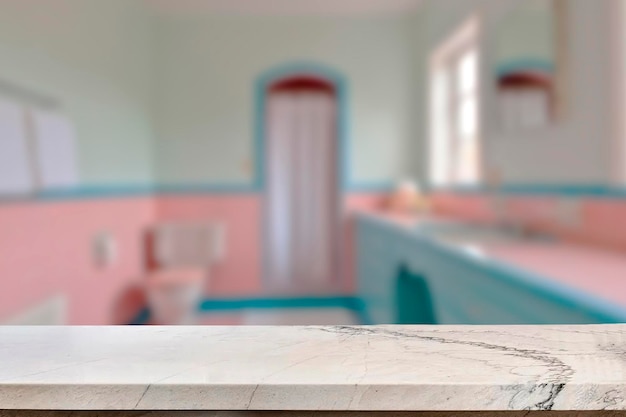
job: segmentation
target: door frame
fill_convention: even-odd
[[[262,257],[262,285],[264,290],[271,290],[272,286],[267,272],[268,228],[266,212],[267,188],[266,190],[267,164],[266,109],[269,87],[280,79],[299,76],[310,76],[322,79],[333,85],[335,91],[337,124],[335,161],[337,177],[337,240],[337,271],[338,277],[332,277],[332,283],[338,291],[345,288],[348,270],[344,256],[346,241],[344,210],[344,200],[349,186],[348,111],[348,86],[345,77],[337,71],[327,66],[311,62],[291,62],[276,66],[265,71],[257,78],[254,88],[254,150],[255,157],[254,166],[256,182],[255,187],[260,191],[262,199],[261,249]]]

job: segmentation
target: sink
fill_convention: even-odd
[[[440,242],[452,244],[466,245],[471,244],[500,244],[530,242],[548,242],[555,241],[553,237],[544,234],[536,233],[528,233],[522,229],[506,225],[492,225],[446,220],[440,221],[434,220],[432,221],[425,221],[416,227],[418,232]]]

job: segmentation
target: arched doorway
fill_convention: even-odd
[[[297,71],[274,78],[264,86],[263,98],[265,181],[264,209],[265,215],[265,286],[270,292],[289,293],[321,293],[334,290],[339,285],[340,243],[340,160],[338,101],[338,89],[333,81],[321,75],[303,71]]]

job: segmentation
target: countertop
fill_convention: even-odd
[[[118,327],[0,327],[0,409],[143,410],[370,410],[374,411],[505,410],[626,410],[626,325],[588,325],[584,326],[451,326],[207,327],[200,326],[176,327],[138,326]]]
[[[457,255],[487,267],[498,269],[505,269],[531,284],[572,297],[586,304],[595,305],[617,317],[626,317],[626,255],[586,245],[577,244],[556,240],[551,241],[535,240],[512,242],[481,242],[478,238],[475,243],[466,241],[462,244],[439,242],[425,235],[425,240],[431,240],[440,247],[447,247]],[[455,221],[455,218],[431,216],[426,217],[385,215],[380,213],[362,212],[360,216],[390,225],[405,233],[420,235],[418,228],[421,222],[444,221]]]

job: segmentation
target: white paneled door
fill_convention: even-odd
[[[335,103],[333,96],[325,92],[305,91],[290,92],[276,92],[269,95],[267,118],[267,184],[266,207],[267,221],[266,280],[271,289],[296,291],[321,289],[330,287],[337,275],[338,229],[338,214],[337,153]]]

